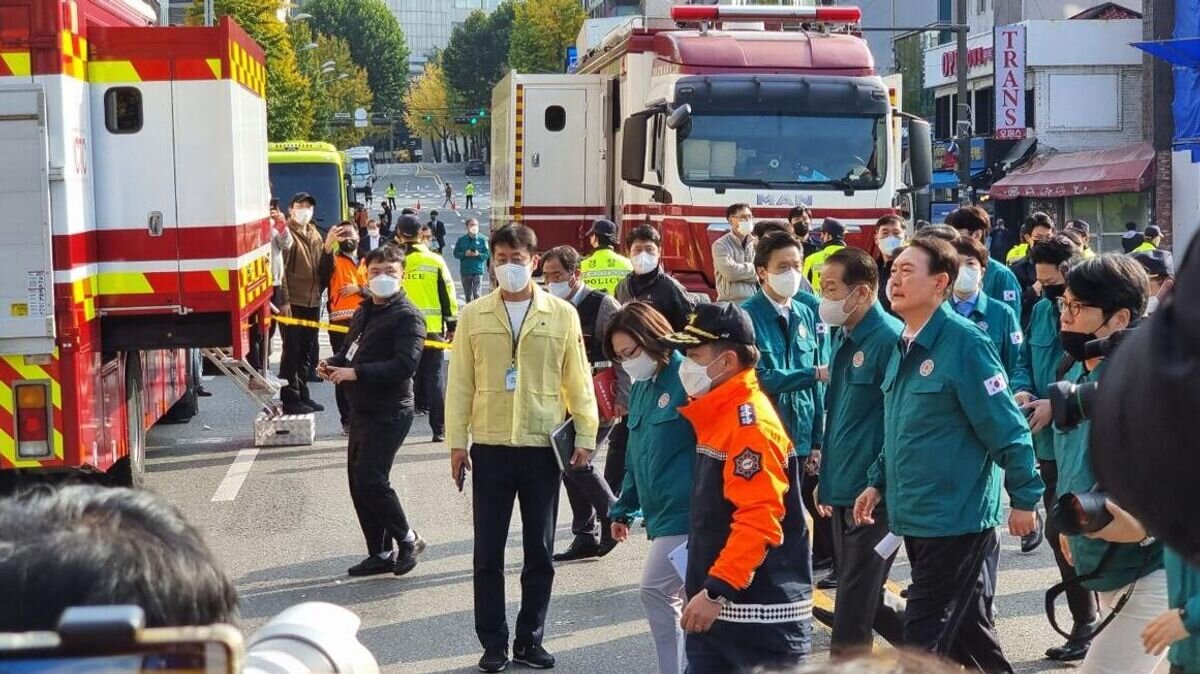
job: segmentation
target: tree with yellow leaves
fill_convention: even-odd
[[[581,3],[576,0],[525,0],[515,4],[515,15],[509,50],[509,63],[512,68],[523,73],[559,73],[565,71],[566,49],[574,43],[585,17]]]
[[[409,87],[404,97],[404,121],[412,133],[429,139],[433,148],[435,161],[442,161],[443,156],[450,156],[448,141],[458,130],[453,119],[446,82],[442,68],[436,61],[432,60],[426,63],[424,71]]]

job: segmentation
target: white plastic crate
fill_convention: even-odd
[[[287,446],[310,445],[315,441],[315,418],[313,413],[294,415],[270,415],[262,411],[255,419],[255,446],[261,447],[268,446]]]

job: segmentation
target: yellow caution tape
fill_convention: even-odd
[[[330,332],[349,333],[349,327],[345,325],[326,323],[291,317],[280,316],[276,315],[270,319],[284,325],[289,325],[319,329],[323,329]],[[424,341],[424,347],[446,350],[452,348],[452,343],[436,340],[430,340],[428,339]]]

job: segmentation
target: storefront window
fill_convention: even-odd
[[[1131,221],[1137,223],[1139,231],[1144,230],[1149,220],[1149,196],[1147,192],[1139,193],[1124,193],[1068,198],[1069,217],[1073,219],[1082,219],[1088,222],[1092,227],[1091,248],[1096,252],[1122,252],[1121,237],[1125,231],[1125,223]]]

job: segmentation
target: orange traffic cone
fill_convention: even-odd
[[[453,210],[457,210],[456,200],[452,199],[451,202],[451,209]]]
[[[423,209],[421,209],[421,204],[419,198],[418,198],[415,209],[418,213],[419,212]]]

